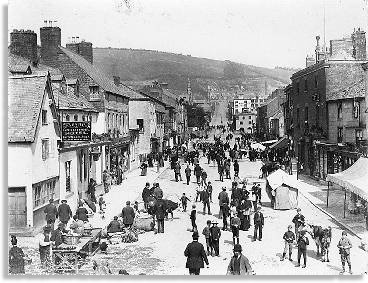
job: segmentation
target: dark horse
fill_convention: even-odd
[[[329,262],[329,249],[331,241],[332,235],[331,227],[326,228],[322,228],[321,226],[307,224],[306,228],[305,226],[307,232],[311,235],[314,240],[316,244],[317,250],[317,256],[322,256],[322,261],[325,262],[325,261]],[[321,249],[321,254],[320,252]]]

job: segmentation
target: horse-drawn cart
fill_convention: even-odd
[[[98,251],[101,237],[102,228],[94,228],[86,231],[82,236],[76,236],[64,235],[64,243],[52,249],[52,258],[53,270],[59,273],[68,272],[72,272],[77,273],[83,264],[87,256],[92,256]]]

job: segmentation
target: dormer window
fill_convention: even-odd
[[[90,93],[90,99],[99,99],[99,86],[91,86],[89,87]]]

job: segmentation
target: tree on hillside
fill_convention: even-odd
[[[202,128],[206,126],[207,122],[207,115],[202,107],[194,105],[189,105],[187,106],[188,126],[191,127],[195,127]]]
[[[240,64],[227,60],[226,59],[223,73],[224,71],[224,77],[227,78],[232,79],[239,78],[244,76],[244,67]]]

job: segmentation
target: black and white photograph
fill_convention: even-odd
[[[368,131],[368,61],[367,50],[368,0],[22,0],[9,0],[6,9],[4,53],[4,144],[6,136],[4,164],[4,211],[4,236],[5,272],[12,280],[20,275],[44,277],[56,275],[63,278],[72,275],[95,277],[119,275],[184,276],[247,276],[254,278],[266,275],[361,277],[368,273]]]

